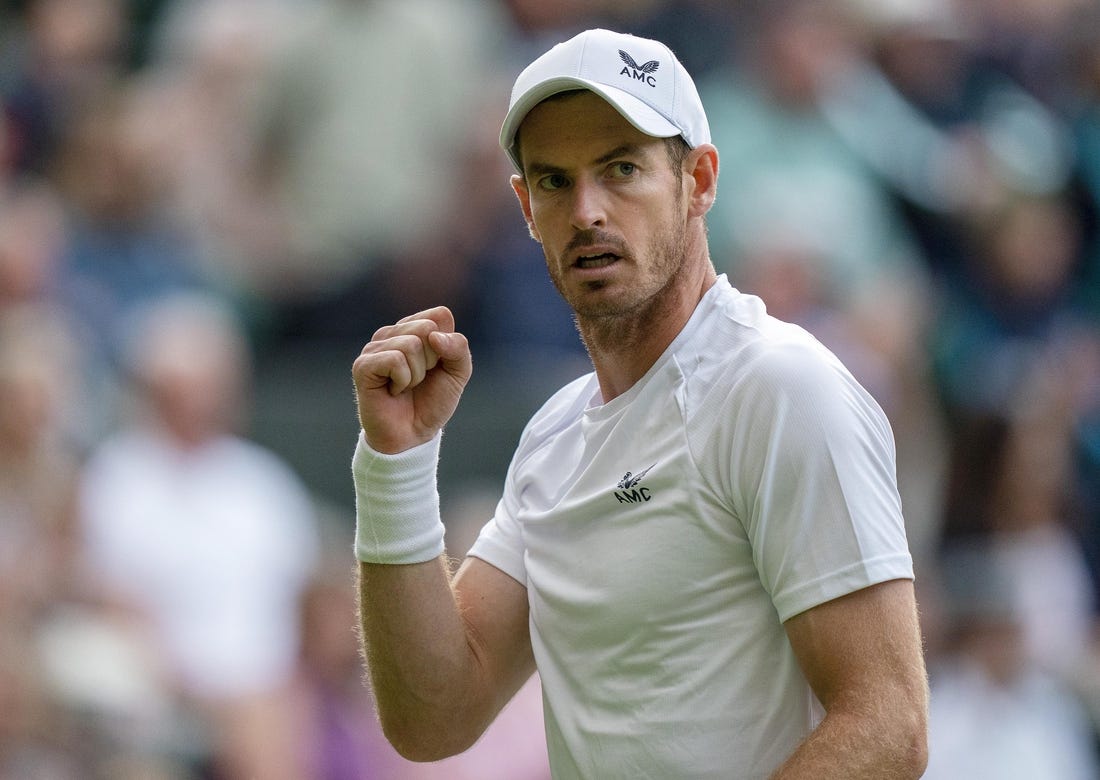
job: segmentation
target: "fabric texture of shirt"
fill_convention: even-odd
[[[579,378],[555,394],[529,422],[510,466],[502,500],[470,552],[527,586],[533,651],[543,683],[549,753],[555,778],[758,778],[773,771],[822,718],[823,711],[801,673],[782,622],[821,603],[880,582],[914,576],[897,492],[893,437],[884,413],[834,356],[805,331],[767,315],[761,300],[734,290],[723,275],[705,296],[682,331],[644,377],[626,393],[603,404],[594,374]]]

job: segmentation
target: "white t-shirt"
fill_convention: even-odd
[[[833,355],[806,332],[767,315],[760,299],[736,291],[721,276],[665,353],[627,393],[603,404],[594,375],[580,378],[556,393],[528,424],[509,470],[502,498],[471,552],[527,586],[533,649],[543,683],[549,753],[556,778],[754,778],[769,775],[819,722],[823,711],[803,677],[783,628],[783,621],[818,604],[879,582],[913,576],[897,490],[892,433],[882,411]]]
[[[153,432],[129,431],[117,435],[102,444],[88,464],[81,488],[81,519],[89,566],[106,588],[130,599],[148,614],[169,666],[187,692],[200,697],[218,698],[256,693],[285,682],[297,667],[300,596],[318,558],[318,539],[311,499],[295,473],[272,453],[248,441],[226,436],[189,452]]]

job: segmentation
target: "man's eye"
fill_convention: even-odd
[[[611,169],[612,175],[616,177],[627,177],[633,174],[636,170],[635,164],[628,162],[618,162],[613,165]]]
[[[539,184],[542,189],[549,190],[555,190],[566,186],[567,182],[566,177],[560,174],[554,174],[543,177],[540,181]]]

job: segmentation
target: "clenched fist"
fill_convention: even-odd
[[[435,307],[407,317],[394,324],[379,329],[354,362],[352,371],[355,385],[359,418],[368,444],[379,453],[395,454],[431,440],[451,418],[473,369],[467,338],[456,331],[453,313],[447,307]]]

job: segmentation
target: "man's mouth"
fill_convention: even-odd
[[[605,267],[615,262],[620,259],[618,255],[611,253],[600,253],[602,254],[583,255],[579,256],[575,264],[579,268],[584,269]]]

